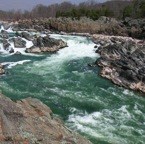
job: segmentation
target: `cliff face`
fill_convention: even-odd
[[[71,144],[90,144],[90,142],[78,134],[73,132],[66,128],[62,122],[58,119],[53,117],[53,114],[49,107],[48,107],[37,99],[28,98],[20,101],[14,102],[8,98],[0,94],[0,143],[9,144],[21,144],[19,143],[26,144],[60,144],[64,143]]]

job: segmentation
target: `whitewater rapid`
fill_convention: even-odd
[[[89,38],[78,36],[69,36],[65,35],[51,34],[50,37],[57,39],[61,39],[66,42],[67,42],[68,47],[64,48],[60,50],[55,54],[51,56],[46,58],[45,60],[38,62],[34,62],[34,66],[30,71],[30,72],[35,73],[37,73],[36,69],[40,69],[42,70],[38,72],[41,74],[41,73],[46,74],[50,72],[46,68],[48,67],[52,70],[50,71],[54,70],[54,74],[55,73],[63,68],[62,65],[66,62],[72,60],[81,59],[86,57],[95,59],[100,57],[99,56],[99,55],[95,53],[95,49],[94,48],[95,44],[88,39]]]
[[[8,70],[8,74],[0,79],[0,90],[6,95],[15,100],[27,97],[32,97],[40,99],[52,109],[54,113],[60,116],[64,119],[66,126],[75,131],[79,132],[91,140],[93,144],[103,143],[116,144],[126,144],[139,143],[144,144],[145,138],[145,111],[144,107],[145,103],[145,99],[138,94],[116,86],[99,76],[99,67],[92,68],[88,66],[88,63],[94,63],[99,56],[94,48],[95,44],[88,38],[79,36],[74,36],[51,34],[50,37],[63,40],[67,42],[68,46],[54,54],[42,54],[41,56],[33,55],[29,55],[25,52],[25,48],[20,50],[23,55],[7,55],[3,58],[3,53],[0,57],[4,62],[2,64],[7,66]],[[31,47],[32,43],[27,40],[27,47]]]

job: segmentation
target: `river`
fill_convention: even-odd
[[[8,54],[4,53],[0,55],[0,60],[3,64],[7,64],[6,70],[6,74],[0,77],[0,89],[2,93],[14,100],[22,99],[28,97],[33,97],[39,99],[51,108],[54,113],[64,120],[66,126],[78,132],[88,138],[94,144],[143,144],[145,141],[145,98],[139,94],[119,87],[114,85],[109,81],[99,76],[100,69],[98,67],[92,68],[88,66],[88,63],[93,63],[100,56],[95,53],[94,44],[91,40],[85,37],[52,34],[51,37],[58,39],[62,39],[68,43],[68,47],[62,49],[55,54],[43,54],[39,55],[25,54],[22,48],[23,55]],[[32,45],[29,41],[28,46]]]

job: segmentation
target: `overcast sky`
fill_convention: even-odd
[[[69,1],[73,3],[79,3],[87,0],[0,0],[0,10],[10,10],[14,9],[19,10],[17,9],[27,10],[31,10],[35,5],[40,4],[49,5],[53,3],[60,3],[65,1]],[[96,0],[94,1],[103,2],[107,0],[105,0]]]

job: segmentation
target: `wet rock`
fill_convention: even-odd
[[[7,39],[9,38],[9,35],[7,31],[3,30],[1,31],[2,37],[2,38]]]
[[[3,46],[5,50],[10,46],[10,43],[7,41],[9,40],[3,39]]]
[[[94,48],[98,48],[98,45],[95,45]]]
[[[10,48],[9,53],[14,53],[14,49],[12,48]]]
[[[22,37],[30,41],[34,40],[33,39],[33,36],[31,35],[27,32],[22,32],[21,34],[21,38]]]
[[[16,55],[20,55],[21,54],[18,50],[15,54]]]
[[[66,44],[65,42],[61,40],[57,40],[49,37],[50,36],[45,36],[47,37],[41,37],[35,38],[33,42],[34,44],[35,45],[31,48],[26,49],[26,52],[30,53],[34,53],[49,52],[55,52],[62,48],[66,47],[67,46],[67,42]]]
[[[26,46],[26,40],[25,42],[22,38],[18,37],[16,38],[14,38],[12,39],[14,43],[14,46],[17,48],[25,48]]]
[[[38,100],[36,99],[29,98],[15,102],[6,97],[1,94],[0,95],[0,108],[1,106],[0,113],[0,117],[1,117],[0,121],[1,125],[0,130],[1,131],[0,136],[0,143],[10,144],[11,143],[26,143],[31,144],[35,143],[48,144],[56,144],[67,143],[86,144],[91,144],[89,141],[78,134],[74,132],[73,132],[64,126],[64,125],[61,121],[54,117],[52,112],[49,107],[48,107],[44,104]]]

